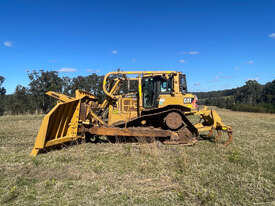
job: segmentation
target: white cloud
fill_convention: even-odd
[[[234,76],[224,75],[220,72],[216,75],[215,76],[212,80],[208,81],[214,83],[218,82],[223,81],[230,79],[234,78],[232,77]]]
[[[67,73],[74,72],[78,71],[74,68],[68,68],[64,67],[60,69],[59,68],[58,72],[62,72]]]
[[[4,40],[3,45],[7,47],[12,47],[13,45],[14,44],[10,41],[5,41]]]
[[[112,53],[113,54],[117,54],[119,52],[117,50],[113,50]]]
[[[254,64],[254,61],[252,60],[250,60],[246,63],[250,64]]]
[[[87,69],[87,72],[92,73],[99,73],[101,71],[98,69]]]
[[[188,52],[184,52],[184,54],[195,55],[199,54],[201,52],[195,51],[190,51]]]
[[[179,61],[180,63],[184,63],[186,61],[184,59],[180,59]]]
[[[272,33],[268,36],[271,38],[275,38],[275,33]]]
[[[257,76],[258,77],[252,78],[248,78],[247,81],[252,80],[253,80],[257,81],[261,78]]]
[[[199,84],[201,83],[197,82],[192,85],[196,87],[199,86],[201,85]]]

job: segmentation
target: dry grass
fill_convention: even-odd
[[[234,143],[227,148],[209,141],[199,141],[194,147],[173,146],[163,145],[157,142],[146,144],[80,144],[60,150],[56,150],[40,155],[35,158],[29,156],[42,116],[8,116],[0,117],[0,205],[275,205],[275,161],[274,157],[275,139],[275,115],[233,112],[225,110],[218,110],[226,123],[233,126],[234,132]],[[220,141],[226,141],[225,137]]]

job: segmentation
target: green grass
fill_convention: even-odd
[[[0,205],[151,205],[275,205],[275,115],[255,113],[235,112],[219,109],[219,113],[222,117],[225,123],[233,127],[234,142],[226,149],[222,144],[226,139],[225,135],[218,144],[208,141],[199,141],[195,146],[189,147],[178,145],[163,145],[157,142],[146,144],[80,144],[64,148],[63,150],[55,150],[38,155],[35,159],[29,156],[43,116],[6,116],[0,117]]]

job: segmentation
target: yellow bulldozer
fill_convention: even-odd
[[[216,141],[224,131],[228,134],[228,139],[224,145],[228,145],[232,140],[232,128],[223,124],[221,119],[215,110],[211,110],[206,107],[199,109],[196,96],[187,92],[186,76],[180,72],[172,71],[142,71],[130,72],[119,71],[115,72],[110,72],[105,75],[103,82],[103,88],[106,98],[100,104],[97,97],[90,93],[85,91],[76,90],[74,98],[66,95],[50,91],[45,94],[58,99],[57,103],[43,119],[31,155],[36,156],[39,152],[54,146],[61,145],[67,142],[75,141],[80,139],[87,140],[103,137],[110,142],[115,142],[122,139],[126,140],[137,141],[141,139],[150,140],[156,140],[160,141],[164,144],[178,144],[191,145],[195,143],[202,132],[209,132],[209,136],[213,136],[213,131],[217,131]],[[194,123],[192,119],[197,119],[193,117],[197,117],[198,121]]]

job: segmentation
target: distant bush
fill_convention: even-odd
[[[248,112],[265,113],[275,113],[275,105],[267,104],[259,104],[255,105],[245,104],[236,104],[232,106],[232,110],[235,111],[244,111]]]
[[[244,86],[233,89],[223,90],[219,91],[201,92],[196,93],[199,99],[200,104],[215,106],[222,108],[233,109],[231,110],[237,111],[256,112],[275,113],[275,80],[274,80],[263,85],[259,84],[256,80],[248,80]]]

